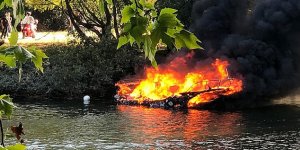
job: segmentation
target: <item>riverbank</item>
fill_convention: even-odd
[[[116,82],[121,78],[128,74],[132,74],[137,66],[143,63],[144,59],[140,52],[129,47],[126,47],[116,50],[117,41],[109,39],[111,40],[104,40],[100,43],[96,44],[84,45],[67,44],[55,45],[43,45],[43,49],[49,58],[44,61],[44,73],[37,72],[34,68],[32,63],[28,63],[23,66],[23,70],[21,82],[18,82],[18,68],[11,68],[1,67],[0,82],[0,92],[9,94],[13,96],[36,97],[36,96],[46,98],[66,98],[71,99],[75,97],[81,97],[86,94],[96,97],[108,97],[114,95],[116,91],[114,84]]]

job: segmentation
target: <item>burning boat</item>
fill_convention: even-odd
[[[243,84],[241,79],[237,78],[230,78],[227,68],[229,65],[228,61],[219,59],[211,60],[190,65],[193,54],[188,54],[182,57],[177,57],[166,64],[160,65],[156,68],[150,67],[146,68],[145,73],[142,79],[138,80],[127,79],[121,81],[116,84],[119,88],[117,95],[115,97],[118,104],[129,105],[141,105],[151,107],[157,107],[169,109],[170,108],[198,108],[207,103],[209,103],[223,96],[228,96],[242,91]]]

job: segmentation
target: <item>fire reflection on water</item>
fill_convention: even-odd
[[[192,110],[180,111],[173,111],[161,109],[154,109],[142,107],[122,106],[118,106],[117,108],[121,115],[127,120],[128,124],[121,128],[126,133],[133,134],[128,137],[140,137],[140,140],[147,143],[152,143],[157,140],[169,140],[184,139],[184,141],[189,142],[196,140],[204,140],[207,138],[215,136],[221,137],[224,136],[236,135],[240,133],[241,129],[239,125],[241,118],[240,114],[236,113],[219,113],[207,111]]]

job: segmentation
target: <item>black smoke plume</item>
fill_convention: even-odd
[[[299,68],[300,64],[300,0],[204,0],[199,0],[194,3],[192,14],[193,23],[190,30],[195,33],[201,41],[205,49],[202,56],[209,58],[223,58],[229,60],[231,65],[228,69],[233,76],[239,74],[243,75],[244,87],[243,92],[236,96],[226,100],[222,105],[231,105],[228,107],[250,107],[262,103],[268,103],[272,99],[288,95],[294,90],[299,87],[300,72]],[[218,103],[211,105],[217,107]],[[228,104],[229,100],[233,103]]]

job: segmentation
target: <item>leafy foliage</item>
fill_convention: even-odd
[[[17,67],[21,68],[24,63],[29,59],[35,64],[36,68],[42,72],[43,72],[42,61],[43,58],[48,58],[44,52],[42,50],[32,47],[28,50],[25,48],[21,46],[17,45],[18,39],[18,31],[16,30],[16,26],[22,18],[24,15],[24,9],[22,0],[4,0],[0,5],[4,4],[8,6],[13,7],[14,14],[14,18],[16,18],[15,26],[14,27],[9,38],[8,37],[10,47],[4,50],[0,51],[0,62],[3,62],[10,67],[16,67],[16,63],[19,62],[20,65]]]
[[[30,7],[40,11],[51,10],[58,6],[62,4],[64,2],[61,0],[25,0],[25,3],[27,7]]]
[[[122,17],[121,21],[124,25],[123,33],[119,39],[118,48],[128,43],[137,43],[138,47],[142,48],[145,53],[145,57],[147,57],[151,62],[153,66],[156,66],[155,55],[158,49],[158,44],[164,44],[170,47],[174,47],[178,50],[182,48],[197,49],[203,49],[198,44],[200,41],[194,34],[184,29],[184,25],[177,19],[177,10],[170,8],[165,8],[160,11],[158,16],[156,10],[154,7],[156,0],[141,0],[137,1],[135,0],[131,0],[132,4],[125,6],[121,13]]]
[[[12,102],[12,97],[11,99],[9,95],[7,95],[3,94],[5,95],[0,95],[0,118],[2,118],[2,115],[6,115],[9,119],[11,117],[13,108],[15,107],[13,103]]]
[[[47,58],[47,57],[41,50],[37,50],[33,48],[30,51],[21,46],[17,45],[18,39],[18,33],[16,28],[21,19],[23,18],[25,13],[23,4],[23,0],[0,0],[0,9],[1,9],[6,6],[12,8],[13,10],[13,15],[16,20],[14,26],[13,26],[11,34],[8,40],[10,45],[7,49],[0,51],[0,62],[4,63],[10,67],[16,67],[18,62],[19,72],[19,82],[21,78],[22,66],[28,59],[31,59],[37,69],[43,72],[42,61],[43,58]],[[26,146],[19,144],[4,147],[4,140],[3,136],[2,117],[4,115],[8,118],[10,118],[12,114],[13,108],[15,107],[13,103],[12,102],[12,98],[9,97],[9,95],[3,94],[4,95],[0,95],[0,118],[1,126],[0,124],[2,138],[1,139],[1,144],[3,147],[0,147],[0,149],[11,150],[22,150],[26,149]]]
[[[9,38],[9,41],[10,47],[0,51],[0,62],[4,62],[7,66],[12,67],[17,67],[19,68],[19,80],[21,79],[22,65],[28,61],[26,60],[31,60],[39,71],[43,72],[43,68],[42,64],[43,62],[43,58],[48,58],[45,53],[41,50],[34,47],[29,47],[31,48],[27,49],[21,46],[17,45],[18,37],[18,32],[15,30],[14,30]],[[17,62],[19,65],[17,66]]]
[[[115,94],[115,82],[116,82],[128,74],[133,74],[135,71],[144,66],[145,62],[143,55],[136,47],[131,48],[129,44],[116,50],[117,40],[106,39],[102,39],[102,42],[85,45],[53,45],[42,48],[49,55],[49,59],[44,60],[43,67],[44,65],[44,74],[37,73],[33,63],[27,63],[23,65],[23,74],[20,82],[18,82],[18,75],[15,74],[15,69],[8,68],[2,69],[0,76],[0,91],[6,91],[10,93],[15,93],[22,96],[27,96],[38,95],[42,97],[55,98],[59,98],[63,97],[70,98],[75,98],[84,94],[89,93],[90,96],[96,97],[111,96]]]
[[[34,47],[31,47],[31,48],[27,50],[27,49],[21,46],[13,46],[1,51],[0,52],[0,62],[4,62],[7,66],[12,67],[18,67],[19,69],[19,80],[20,82],[22,69],[23,64],[27,62],[27,60],[31,60],[39,71],[43,72],[44,69],[42,65],[43,61],[43,58],[48,58],[45,53],[41,50]],[[18,63],[19,65],[16,64]]]

